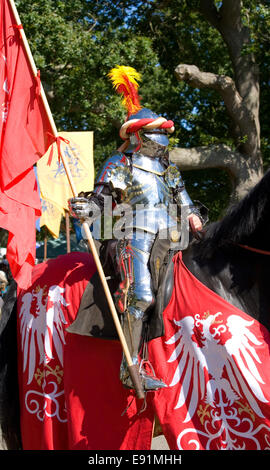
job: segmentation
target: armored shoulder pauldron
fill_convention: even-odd
[[[165,170],[164,174],[164,178],[167,185],[170,188],[179,190],[184,189],[184,185],[181,174],[179,170],[176,166],[172,165],[169,165],[167,169]]]
[[[113,188],[116,189],[124,190],[131,186],[132,184],[132,173],[129,166],[118,166],[113,169],[108,171],[108,178]]]

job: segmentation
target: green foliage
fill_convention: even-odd
[[[121,64],[133,66],[143,74],[145,83],[153,80],[153,75],[158,82],[160,66],[153,72],[158,63],[158,58],[151,45],[151,39],[143,36],[132,35],[127,28],[120,27],[113,29],[113,24],[118,24],[117,18],[111,21],[107,17],[108,13],[103,9],[102,2],[90,2],[84,1],[68,2],[36,1],[30,3],[25,0],[18,1],[18,7],[37,67],[41,69],[41,78],[48,95],[50,105],[58,130],[95,130],[95,165],[97,169],[105,158],[112,150],[121,144],[117,130],[125,119],[125,112],[120,103],[120,99],[112,89],[112,85],[107,76],[109,70],[117,64]],[[141,89],[141,93],[146,103],[150,98],[150,92],[144,84]],[[87,8],[92,11],[91,15],[86,16]],[[113,4],[111,15],[114,13]]]
[[[229,175],[220,169],[204,169],[206,170],[188,171],[183,172],[183,178],[184,178],[186,187],[193,201],[199,200],[201,202],[208,208],[209,214],[209,220],[213,221],[217,220],[223,216],[225,211],[229,204],[229,198],[231,189]]]
[[[191,89],[186,83],[179,83],[174,75],[174,69],[180,63],[193,64],[205,71],[233,75],[230,58],[220,33],[208,24],[199,12],[199,0],[153,0],[144,2],[139,0],[117,0],[110,2],[101,0],[17,0],[16,4],[37,66],[41,71],[41,77],[58,130],[94,130],[96,171],[108,155],[122,143],[118,134],[118,129],[125,119],[125,111],[121,108],[120,100],[107,77],[109,70],[117,64],[133,66],[142,74],[143,80],[140,89],[143,105],[173,120],[175,124],[174,143],[184,148],[221,142],[235,146],[230,120],[219,95],[208,89]],[[260,67],[262,148],[265,165],[270,165],[269,124],[269,63],[270,59],[269,36],[270,16],[268,2],[244,0],[243,5],[243,18],[251,32],[251,42],[243,53],[254,53]],[[211,218],[217,218],[227,204],[230,189],[227,176],[222,170],[187,172],[183,177],[188,179],[188,189],[194,199],[199,199],[211,208]],[[221,8],[222,1],[215,1],[216,8]]]

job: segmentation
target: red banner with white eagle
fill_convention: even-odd
[[[191,274],[185,266],[180,253],[174,258],[175,268],[174,280],[175,284],[171,300],[164,313],[166,336],[151,341],[149,347],[149,357],[157,375],[167,383],[169,387],[156,393],[154,397],[154,406],[171,449],[190,450],[265,450],[270,448],[270,335],[265,327],[245,313],[230,304],[206,287]]]
[[[171,450],[237,450],[265,450],[270,448],[270,334],[260,323],[227,302],[204,286],[187,269],[178,254],[175,258],[175,284],[171,300],[164,313],[165,336],[151,341],[149,345],[149,359],[158,377],[168,384],[167,388],[147,394],[147,405],[142,413],[143,404],[135,399],[133,391],[125,390],[119,379],[119,368],[121,361],[121,347],[118,341],[110,341],[67,333],[66,329],[75,318],[84,292],[92,276],[96,271],[94,261],[88,254],[74,252],[34,267],[33,284],[27,291],[21,291],[18,300],[18,363],[20,392],[21,426],[24,449],[137,450],[151,448],[152,431],[154,412],[158,417]]]
[[[84,292],[96,268],[93,258],[87,253],[73,252],[66,255],[35,266],[33,270],[33,284],[29,289],[20,291],[18,297],[18,372],[20,396],[20,419],[23,450],[113,450],[150,449],[152,440],[153,418],[152,408],[148,406],[143,413],[139,413],[144,406],[141,400],[135,399],[134,392],[124,388],[119,378],[119,371],[122,355],[120,341],[111,341],[67,333],[66,329],[75,319]]]

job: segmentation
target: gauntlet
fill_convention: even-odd
[[[103,209],[102,205],[99,200],[99,199],[96,195],[92,195],[89,197],[80,196],[69,199],[68,203],[69,209],[71,216],[76,218],[83,219],[91,218],[92,221],[94,221],[100,216]]]

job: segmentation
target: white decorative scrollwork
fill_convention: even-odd
[[[270,428],[264,424],[255,425],[254,417],[239,417],[239,409],[237,406],[228,408],[225,405],[210,411],[209,416],[204,422],[203,426],[204,430],[192,428],[187,428],[180,433],[177,439],[177,445],[180,450],[201,450],[202,448],[208,450],[245,450],[251,446],[256,450],[270,450]],[[265,429],[264,442],[262,442],[261,430]],[[257,437],[259,434],[259,440]]]
[[[25,395],[25,405],[28,412],[32,414],[36,414],[39,421],[44,421],[45,416],[52,418],[55,417],[61,422],[67,422],[66,409],[64,405],[61,407],[59,399],[64,396],[64,391],[58,391],[58,385],[54,382],[49,382],[44,388],[43,392],[39,392],[35,390],[29,390]],[[45,388],[49,388],[47,387],[51,386],[50,392],[45,392]]]
[[[167,362],[176,364],[170,386],[178,386],[179,390],[178,397],[175,404],[175,410],[183,410],[184,416],[183,423],[184,429],[178,434],[177,445],[179,449],[220,449],[237,450],[249,448],[260,449],[269,449],[270,435],[270,428],[264,414],[265,405],[270,403],[265,390],[259,353],[262,343],[258,340],[251,328],[254,321],[249,321],[239,315],[230,315],[226,316],[219,312],[213,315],[207,312],[203,315],[191,315],[173,321],[178,328],[165,344],[176,345]]]

